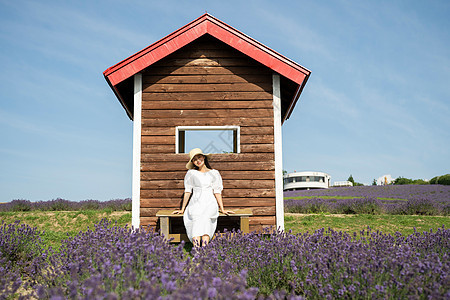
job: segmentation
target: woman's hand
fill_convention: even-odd
[[[234,211],[230,210],[225,210],[223,209],[220,211],[224,214],[228,216],[228,215],[236,213]]]
[[[184,211],[182,210],[176,210],[171,213],[173,214],[184,214]]]

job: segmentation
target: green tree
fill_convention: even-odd
[[[428,184],[430,183],[422,179],[412,179],[406,178],[399,176],[401,177],[396,178],[393,182],[394,185],[405,185],[412,184],[421,185]]]
[[[405,178],[401,176],[400,176],[394,180],[393,183],[395,185],[402,185],[413,184],[413,180],[408,178]]]
[[[450,185],[450,174],[445,174],[447,175],[437,176],[432,178],[429,182],[431,184],[435,184]]]
[[[357,182],[355,182],[353,177],[351,174],[347,180],[353,183],[351,184],[354,186],[364,186],[364,184]]]
[[[352,175],[351,174],[347,180],[348,181],[352,182],[353,185],[355,185],[355,182]]]
[[[377,185],[377,183],[376,179],[373,179],[372,185],[375,186]]]

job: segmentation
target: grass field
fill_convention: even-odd
[[[89,228],[93,228],[95,224],[99,223],[104,218],[116,223],[120,226],[131,225],[131,213],[127,211],[120,212],[105,210],[86,210],[82,211],[57,211],[53,212],[45,211],[13,212],[0,212],[0,220],[6,223],[12,223],[18,220],[33,227],[37,227],[37,229],[44,232],[41,237],[46,245],[58,248],[61,241],[69,236],[73,236],[81,231],[85,231]]]
[[[287,213],[285,216],[285,230],[295,233],[313,232],[322,228],[326,229],[331,228],[337,231],[358,232],[370,226],[373,230],[379,230],[383,232],[392,234],[398,231],[405,235],[413,234],[415,227],[418,232],[428,231],[431,229],[435,230],[443,226],[450,229],[450,217],[446,216],[421,216],[399,215],[343,215],[321,214],[291,214]],[[19,212],[0,212],[0,219],[7,223],[11,223],[18,220],[44,232],[41,237],[45,244],[58,248],[61,241],[68,236],[74,236],[80,231],[85,231],[88,227],[91,228],[102,219],[105,218],[113,222],[117,222],[119,226],[131,225],[131,212],[112,212],[107,210],[99,211],[93,210],[91,211],[49,212],[41,211]]]
[[[378,230],[387,234],[393,234],[398,231],[405,235],[409,235],[414,233],[414,227],[419,232],[430,231],[430,229],[436,230],[438,228],[443,226],[446,228],[450,228],[450,217],[446,216],[431,216],[397,215],[369,215],[367,214],[357,215],[308,214],[287,214],[285,216],[285,231],[292,230],[293,233],[301,233],[309,231],[310,233],[322,228],[331,228],[337,231],[354,232],[358,232],[369,227],[374,230]]]

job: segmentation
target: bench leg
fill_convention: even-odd
[[[249,217],[247,216],[243,216],[241,217],[240,218],[240,228],[243,233],[249,233]]]
[[[168,239],[169,237],[169,217],[160,217],[160,229],[162,234]]]

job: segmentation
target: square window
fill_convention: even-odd
[[[195,148],[201,148],[204,153],[240,153],[240,126],[178,126],[176,129],[176,153],[186,153]]]

